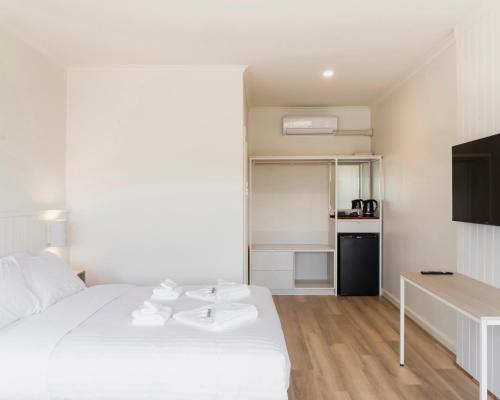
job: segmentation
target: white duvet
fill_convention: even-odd
[[[53,400],[57,399],[94,400],[158,399],[169,400],[286,400],[290,369],[290,364],[280,323],[269,290],[251,286],[251,295],[244,301],[256,305],[259,313],[258,320],[224,332],[211,333],[186,326],[172,319],[161,327],[140,327],[132,325],[130,314],[150,296],[152,288],[126,285],[100,285],[85,290],[50,307],[45,311],[0,330],[0,399]],[[207,303],[183,296],[168,304],[176,311],[187,310]]]

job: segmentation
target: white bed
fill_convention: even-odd
[[[130,312],[150,296],[152,288],[126,285],[98,285],[68,297],[44,311],[14,323],[0,330],[0,399],[44,400],[49,399],[102,400],[151,399],[174,400],[286,400],[290,370],[290,363],[279,319],[269,291],[260,287],[251,286],[251,295],[242,302],[255,304],[259,312],[258,320],[224,332],[212,333],[185,326],[171,319],[163,327],[140,327],[131,325]],[[170,304],[175,311],[193,308],[207,303],[183,296]]]

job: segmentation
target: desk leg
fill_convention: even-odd
[[[480,400],[487,400],[488,394],[488,383],[487,385],[488,377],[488,341],[487,330],[488,328],[487,321],[481,318],[480,325],[480,376],[479,380],[480,390]]]
[[[400,366],[404,366],[405,360],[405,356],[404,352],[405,348],[405,279],[402,277],[400,277]]]

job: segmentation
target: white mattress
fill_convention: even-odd
[[[260,287],[251,287],[251,295],[244,302],[255,304],[259,312],[258,320],[224,332],[212,333],[185,326],[171,319],[162,327],[140,327],[131,325],[130,312],[150,296],[152,288],[126,285],[102,285],[92,287],[65,299],[45,311],[0,330],[0,399],[17,400],[78,399],[106,399],[219,400],[286,400],[290,370],[290,363],[279,319],[269,291]],[[170,303],[175,311],[198,307],[206,303],[183,296]]]

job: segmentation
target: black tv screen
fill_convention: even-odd
[[[452,150],[452,185],[453,207],[453,220],[457,221],[500,226],[500,133],[489,137],[454,146]]]

